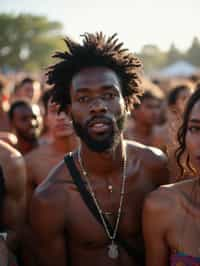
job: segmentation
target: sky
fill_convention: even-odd
[[[63,33],[66,35],[71,35],[74,39],[79,40],[79,36],[85,32],[90,32],[103,31],[105,34],[110,35],[116,32],[118,33],[120,40],[124,42],[125,46],[135,52],[139,52],[142,46],[146,44],[156,44],[160,49],[166,51],[172,42],[181,50],[186,50],[190,45],[194,36],[200,38],[200,0],[97,0],[18,0],[0,0],[0,12],[12,12],[16,14],[24,12],[39,15],[45,15],[51,20],[56,20],[61,22],[64,26]]]

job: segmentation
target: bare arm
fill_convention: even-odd
[[[67,266],[67,253],[65,240],[66,234],[65,236],[64,228],[65,224],[63,212],[60,208],[62,206],[53,203],[52,198],[50,201],[45,197],[36,191],[32,199],[30,210],[30,232],[33,240],[33,244],[34,248],[33,253],[35,254],[35,258],[37,258],[36,265],[43,266]]]
[[[34,167],[31,162],[32,162],[32,157],[31,159],[30,155],[29,153],[26,157],[25,155],[25,159],[27,174],[26,191],[26,217],[27,219],[28,215],[31,199],[33,195],[35,189],[37,185],[36,184],[34,175],[34,171],[33,167]]]
[[[8,244],[14,251],[17,247],[21,238],[22,229],[24,224],[25,212],[25,187],[26,177],[24,161],[22,155],[11,154],[9,158],[9,162],[3,162],[3,171],[5,182],[5,190],[6,190],[4,203],[3,208],[3,217],[2,221],[3,225],[8,229]]]
[[[145,201],[143,212],[143,233],[145,242],[146,260],[146,266],[169,266],[169,248],[166,242],[166,235],[168,224],[169,219],[167,218],[168,214],[165,204],[159,203],[163,200],[160,197],[159,192],[155,191]]]

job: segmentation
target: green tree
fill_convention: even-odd
[[[166,58],[166,64],[170,64],[174,63],[179,60],[183,59],[184,56],[183,55],[176,47],[174,44],[171,44],[171,45],[168,52],[167,51]]]
[[[166,60],[165,55],[156,45],[144,45],[141,51],[138,55],[141,60],[142,60],[144,67],[145,72],[148,73],[152,72],[154,70],[159,68],[163,66]]]
[[[187,53],[187,57],[188,61],[189,61],[193,64],[197,66],[200,66],[200,42],[198,38],[196,37],[195,36],[192,42],[191,46],[188,50]]]
[[[8,14],[2,13],[4,14],[0,14],[0,67],[6,67],[18,70],[36,70],[47,67],[48,64],[51,63],[51,55],[55,50],[62,49],[63,45],[61,38],[63,38],[61,33],[62,29],[62,25],[58,22],[50,21],[44,16],[37,16],[29,14],[22,14],[18,15]]]

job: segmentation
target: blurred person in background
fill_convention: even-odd
[[[164,94],[158,86],[152,84],[148,86],[150,87],[144,89],[144,94],[139,97],[140,103],[134,104],[134,108],[131,112],[127,127],[125,134],[125,138],[139,142],[143,144],[153,146],[154,140],[154,126],[160,123],[161,118],[162,107],[162,103],[164,98]]]
[[[178,143],[177,140],[177,133],[180,126],[182,122],[182,118],[185,106],[189,98],[193,92],[194,88],[186,83],[183,83],[171,89],[167,97],[166,110],[166,114],[167,120],[164,125],[160,127],[156,127],[155,132],[154,145],[158,147],[164,151],[168,155],[169,161],[169,165],[170,175],[173,182],[175,178],[181,177],[180,169],[176,163],[175,156],[175,151],[177,148]]]
[[[47,176],[52,167],[53,167],[59,162],[63,159],[65,154],[76,149],[79,145],[79,141],[73,129],[72,121],[67,112],[67,107],[63,108],[59,111],[59,105],[52,101],[52,90],[48,90],[50,91],[45,92],[47,101],[46,120],[52,140],[51,142],[43,145],[41,145],[25,156],[25,161],[26,161],[28,181],[27,184],[27,194],[28,202],[31,197],[34,190]]]
[[[26,99],[28,99],[31,103],[36,104],[37,104],[41,96],[41,87],[39,82],[31,78],[27,77],[26,77],[16,85],[13,94],[13,100]]]
[[[39,143],[39,138],[41,130],[42,122],[42,118],[40,112],[39,106],[35,104],[31,104],[30,102],[23,100],[17,100],[11,104],[8,114],[13,134],[14,133],[15,134],[17,138],[16,149],[20,151],[23,155],[38,147]]]
[[[146,248],[146,266],[200,266],[200,250],[199,246],[200,232],[200,85],[198,88],[194,93],[189,100],[185,110],[182,123],[178,133],[178,148],[176,154],[176,160],[182,173],[189,170],[193,172],[196,177],[192,175],[186,176],[187,180],[164,186],[153,192],[148,196],[144,205],[143,216],[143,231]]]
[[[48,117],[48,107],[49,101],[52,95],[52,91],[53,90],[49,89],[45,91],[44,92],[41,97],[40,102],[40,106],[43,122],[43,126],[40,138],[39,137],[39,141],[40,145],[44,144],[48,144],[52,142],[53,140],[52,133],[50,129],[51,126],[49,122],[50,121]]]

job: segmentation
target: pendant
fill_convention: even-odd
[[[118,247],[114,242],[113,240],[110,245],[108,247],[109,251],[108,249],[108,257],[112,259],[114,259],[118,258],[119,254]]]
[[[113,188],[112,185],[108,185],[108,189],[111,194],[113,192]]]

